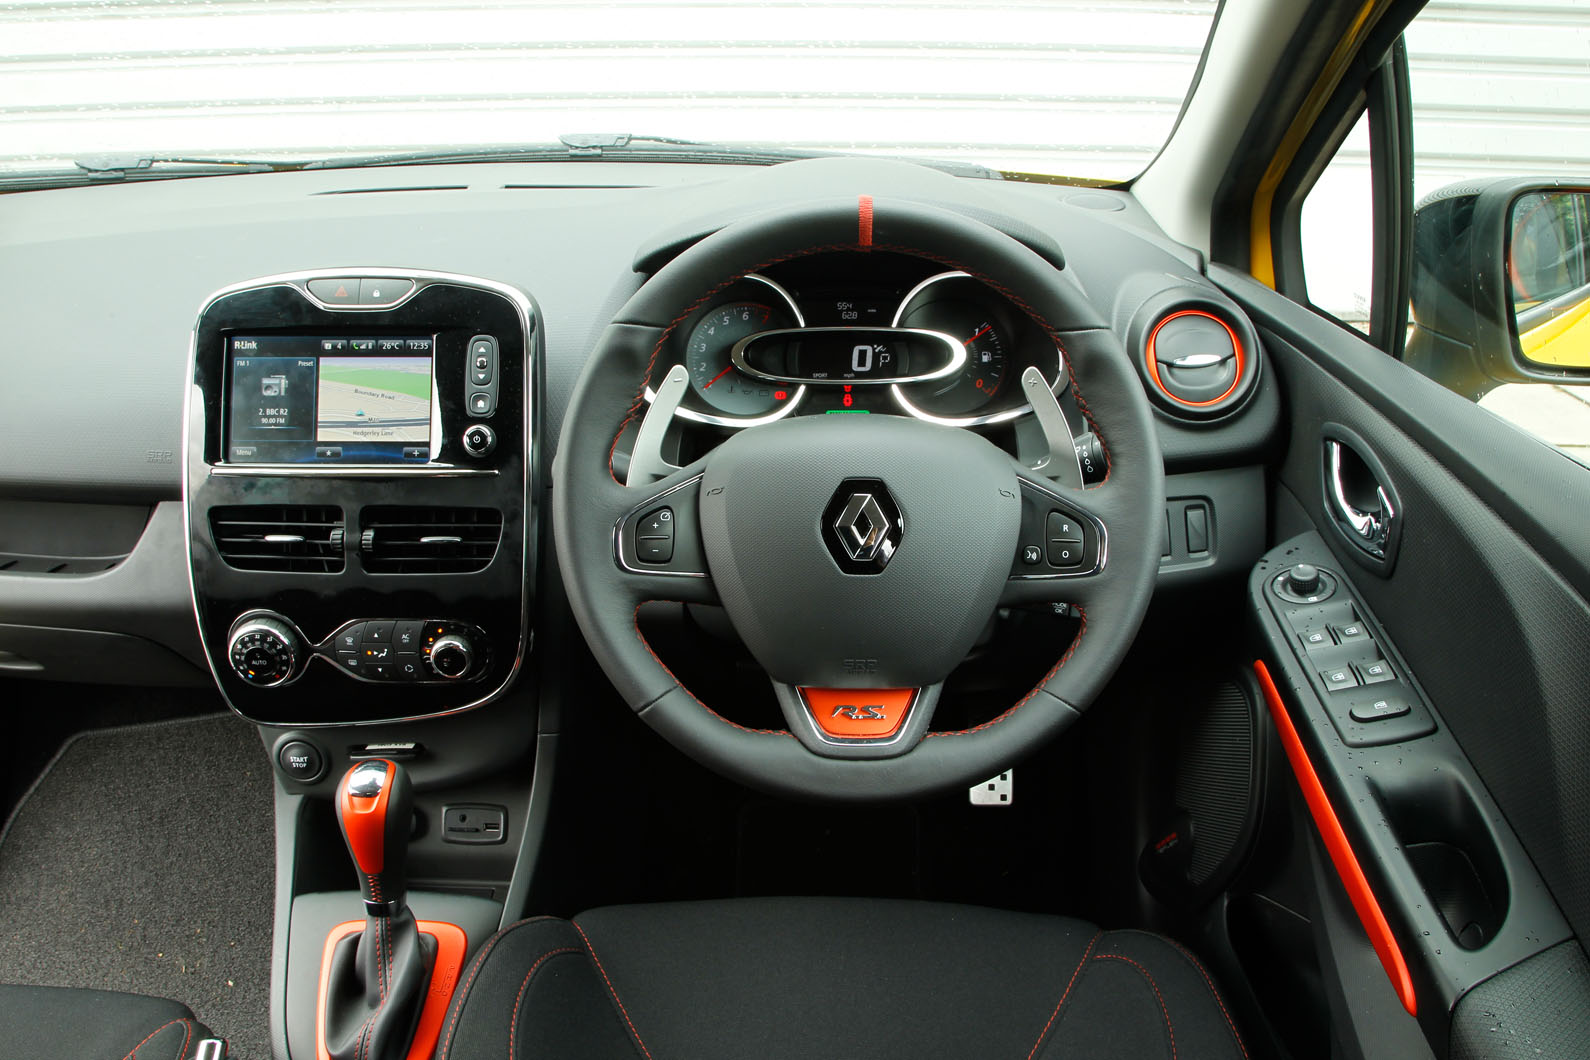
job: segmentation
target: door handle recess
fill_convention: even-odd
[[[1359,437],[1332,423],[1325,429],[1323,471],[1324,501],[1329,520],[1366,564],[1377,569],[1390,567],[1400,535],[1401,505],[1394,488],[1380,463]]]
[[[1358,508],[1348,497],[1343,464],[1344,444],[1334,439],[1329,439],[1326,443],[1329,463],[1330,498],[1334,504],[1335,514],[1362,539],[1363,543],[1382,555],[1396,516],[1395,506],[1382,485],[1375,482],[1375,491],[1379,506],[1375,511]]]

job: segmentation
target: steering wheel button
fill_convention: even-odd
[[[644,562],[658,564],[662,564],[670,562],[673,556],[673,538],[669,537],[648,537],[638,538],[636,544],[637,557]]]
[[[1044,559],[1042,550],[1037,545],[1028,545],[1023,548],[1022,555],[1022,560],[1025,564],[1032,565],[1036,565]]]
[[[1047,515],[1046,530],[1046,535],[1051,541],[1058,540],[1072,541],[1080,544],[1083,539],[1083,532],[1079,523],[1071,518],[1059,512],[1052,511]]]
[[[1073,540],[1051,539],[1048,544],[1047,558],[1050,565],[1055,567],[1064,568],[1079,566],[1082,562],[1084,550],[1082,542]]]

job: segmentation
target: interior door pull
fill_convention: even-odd
[[[1357,546],[1379,558],[1384,558],[1398,517],[1397,509],[1385,485],[1379,481],[1368,461],[1337,439],[1327,437],[1326,444],[1328,501],[1332,514]],[[1355,503],[1351,496],[1366,494],[1371,485],[1376,504],[1372,507],[1363,502]]]

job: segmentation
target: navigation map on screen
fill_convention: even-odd
[[[429,357],[321,357],[319,362],[318,395],[315,438],[317,442],[429,442],[430,429],[431,361]]]

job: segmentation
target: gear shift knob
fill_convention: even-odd
[[[387,916],[402,907],[406,886],[406,861],[413,814],[412,784],[405,769],[394,761],[376,759],[357,763],[346,773],[337,788],[335,806],[345,840],[360,875],[361,889],[369,916]]]

